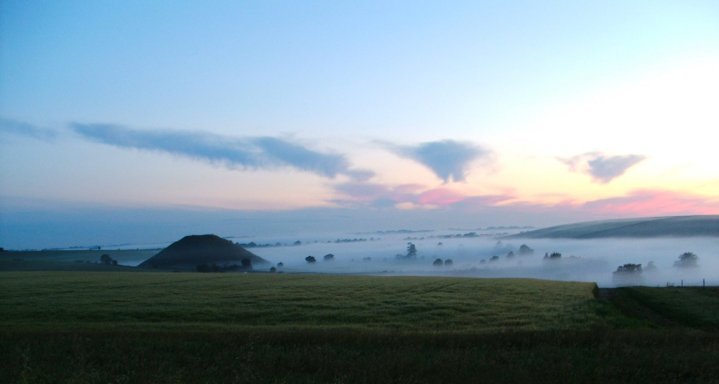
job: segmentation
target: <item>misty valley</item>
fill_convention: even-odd
[[[557,382],[573,376],[580,382],[703,382],[719,376],[719,334],[719,216],[689,216],[588,222],[540,229],[513,227],[378,230],[367,232],[257,235],[247,236],[187,235],[174,242],[144,249],[132,244],[37,250],[1,250],[0,258],[0,360],[5,363],[0,373],[1,382],[182,382],[405,382],[418,383],[487,381],[492,382]]]
[[[579,239],[544,239],[509,236],[505,230],[499,234],[495,231],[402,230],[343,234],[285,237],[227,238],[261,259],[244,269],[239,262],[190,262],[183,268],[164,268],[170,270],[211,272],[298,273],[380,275],[447,276],[489,278],[530,278],[569,281],[595,282],[602,287],[630,285],[662,286],[699,285],[719,285],[719,237],[682,237]],[[108,255],[120,267],[136,267],[160,251],[159,249],[132,249],[132,245],[125,245],[126,249],[58,250],[7,252],[0,264],[0,268],[11,269],[36,266],[50,268],[47,262],[64,262],[65,269],[78,268],[90,264],[102,264],[101,255]],[[696,259],[690,264],[681,263],[680,256],[686,253],[692,253]]]
[[[482,277],[516,277],[571,281],[597,282],[600,286],[631,285],[663,286],[670,285],[701,285],[704,278],[706,284],[719,285],[719,238],[603,239],[579,240],[539,239],[496,239],[484,237],[468,238],[448,238],[432,235],[408,238],[406,236],[384,237],[371,241],[354,243],[318,242],[308,240],[297,246],[250,249],[262,258],[284,264],[279,270],[290,272],[388,275],[419,275]],[[699,257],[697,264],[687,267],[678,265],[679,256],[690,251]],[[624,264],[640,264],[642,269],[617,278],[615,272]],[[413,246],[417,252],[409,256],[407,248]],[[306,262],[306,256],[313,256],[316,262]],[[323,259],[327,254],[334,255],[330,260]],[[259,271],[270,267],[256,266]],[[521,251],[523,245],[528,250]]]

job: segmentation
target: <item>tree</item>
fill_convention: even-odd
[[[310,255],[305,258],[306,262],[311,264],[316,262],[316,258],[315,257]]]
[[[113,265],[113,262],[114,260],[110,255],[106,254],[102,254],[100,258],[100,262],[103,264],[108,265]],[[116,260],[114,264],[116,265]]]
[[[693,268],[698,267],[698,256],[691,252],[685,252],[679,256],[677,261],[673,262],[675,267],[684,268]]]
[[[452,266],[453,264],[453,260],[451,259],[445,259],[444,264],[446,266]]]
[[[433,265],[437,267],[442,266],[443,264],[443,260],[439,258],[438,258],[434,260]]]
[[[619,286],[634,285],[640,285],[642,282],[642,266],[643,265],[639,264],[628,263],[617,267],[619,268],[613,273],[612,279],[615,285]]]
[[[252,264],[251,259],[247,258],[245,258],[241,260],[241,263],[242,269],[252,270]]]
[[[274,266],[270,268],[269,272],[271,273],[275,273],[277,270]]]
[[[330,253],[328,254],[326,254],[323,258],[324,261],[333,261],[334,259],[334,255]]]
[[[534,250],[525,244],[522,244],[520,247],[518,252],[520,256],[529,255],[533,254],[534,252]]]
[[[415,258],[417,254],[417,250],[415,244],[414,244],[411,242],[410,241],[407,245],[407,252],[406,257],[409,258]]]
[[[642,265],[640,264],[636,264],[628,263],[618,267],[616,271],[613,273],[618,274],[616,273],[622,274],[641,273],[642,271]]]

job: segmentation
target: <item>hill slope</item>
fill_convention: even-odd
[[[649,218],[615,220],[579,223],[552,227],[512,235],[511,238],[557,238],[586,239],[620,237],[646,238],[651,237],[685,237],[708,236],[719,236],[719,215],[706,215],[704,216],[684,216]]]
[[[254,264],[263,264],[269,262],[250,252],[229,240],[223,239],[215,235],[191,235],[185,237],[169,246],[147,260],[138,265],[142,268],[163,268],[193,269],[197,266],[203,264],[232,264],[241,265],[243,260],[249,260]]]

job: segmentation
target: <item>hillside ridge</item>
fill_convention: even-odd
[[[656,217],[596,221],[568,224],[549,227],[508,236],[508,238],[557,238],[580,239],[610,238],[614,237],[625,238],[677,237],[719,237],[719,215],[696,215],[692,216],[678,216]]]

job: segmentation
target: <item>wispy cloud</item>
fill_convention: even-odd
[[[348,182],[334,185],[333,188],[338,196],[331,202],[341,206],[350,207],[362,207],[387,208],[396,206],[398,204],[416,201],[416,197],[419,192],[426,188],[420,185],[408,184],[393,187],[377,183],[367,182]]]
[[[591,152],[567,158],[557,159],[567,165],[571,171],[585,173],[591,176],[597,182],[605,184],[622,175],[630,168],[647,158],[645,156],[639,155],[607,156],[598,152]]]
[[[490,151],[473,143],[450,140],[443,140],[439,141],[427,142],[414,146],[404,146],[388,144],[385,145],[398,155],[410,158],[424,165],[430,169],[440,178],[445,182],[454,181],[464,181],[469,167],[472,162],[481,158],[486,158],[492,155]]]
[[[338,197],[332,202],[341,206],[349,207],[400,208],[428,208],[455,207],[474,208],[480,206],[490,206],[513,199],[513,196],[487,195],[468,195],[456,190],[444,187],[432,188],[416,184],[407,184],[396,186],[389,186],[377,183],[365,182],[349,182],[334,185],[335,192]]]
[[[235,138],[200,132],[160,131],[139,130],[111,124],[90,124],[74,123],[70,125],[74,131],[86,139],[118,147],[163,152],[222,165],[229,168],[267,169],[285,166],[331,178],[343,175],[362,181],[373,174],[369,171],[352,169],[344,155],[314,151],[300,144],[283,139],[272,137]]]
[[[53,140],[57,135],[55,131],[50,129],[39,127],[35,125],[16,120],[0,117],[0,133],[29,137],[41,140]]]

